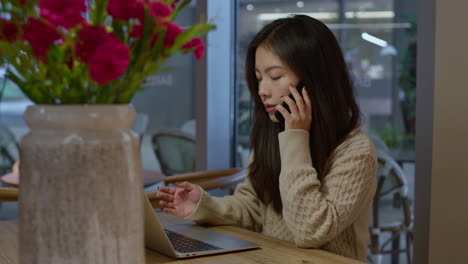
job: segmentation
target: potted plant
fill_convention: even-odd
[[[193,52],[198,60],[203,55],[205,47],[200,37],[215,27],[207,23],[198,23],[184,29],[173,22],[177,14],[191,1],[163,0],[0,0],[0,57],[3,64],[8,64],[7,78],[18,86],[26,96],[36,104],[26,110],[25,119],[31,131],[20,142],[20,215],[19,228],[20,263],[144,263],[141,163],[137,136],[129,130],[135,117],[135,111],[128,103],[147,77],[162,71],[166,58],[181,52]]]

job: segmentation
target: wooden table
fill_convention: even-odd
[[[320,250],[306,249],[301,249],[282,241],[241,228],[230,226],[220,226],[216,227],[210,227],[210,229],[251,241],[260,245],[260,249],[249,250],[245,251],[218,255],[181,260],[177,260],[148,249],[146,251],[146,264],[159,263],[187,263],[238,264],[261,263],[276,264],[296,263],[307,264],[321,263],[325,264],[330,263],[336,264],[343,263],[362,263],[357,261]],[[18,263],[18,256],[17,221],[0,221],[0,263],[10,264],[14,264]],[[183,223],[187,223],[185,220],[164,214],[159,216],[164,225]]]
[[[149,170],[143,170],[143,183],[145,188],[154,184],[160,182],[164,180],[164,175],[161,173]],[[20,181],[19,176],[16,172],[11,172],[0,177],[0,181],[5,184],[14,187],[19,187]]]

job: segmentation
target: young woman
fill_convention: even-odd
[[[161,187],[157,194],[163,211],[201,223],[217,225],[236,225],[284,240],[305,248],[318,248],[365,262],[368,238],[368,228],[372,199],[375,191],[377,162],[373,145],[360,128],[359,121],[360,112],[354,96],[351,80],[339,46],[332,32],[322,23],[308,16],[298,15],[292,17],[276,20],[265,26],[254,38],[248,48],[246,63],[246,77],[251,94],[255,102],[255,116],[251,137],[252,150],[246,181],[239,185],[233,195],[220,198],[213,197],[199,187],[187,182],[180,183],[177,188]],[[279,124],[274,111],[279,110],[285,120],[284,126]],[[294,87],[300,82],[305,86],[300,94]],[[291,112],[282,107],[281,102],[286,102]],[[291,93],[295,99],[288,98]]]

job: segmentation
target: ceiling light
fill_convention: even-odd
[[[362,39],[363,39],[374,44],[382,47],[386,47],[388,45],[387,41],[381,39],[371,35],[365,32],[364,31],[361,35]]]

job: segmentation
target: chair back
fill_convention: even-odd
[[[153,135],[152,140],[153,148],[155,155],[159,162],[161,167],[161,171],[167,176],[189,172],[193,172],[195,168],[195,141],[192,136],[177,130],[161,130]]]
[[[377,188],[374,198],[372,220],[371,218],[372,227],[377,228],[388,223],[382,222],[381,215],[385,214],[384,210],[388,210],[388,207],[384,207],[382,203],[391,201],[394,209],[391,214],[393,218],[389,219],[394,223],[399,221],[403,225],[409,227],[411,223],[411,215],[409,206],[408,187],[406,177],[400,165],[388,154],[382,151],[377,151],[378,157]]]
[[[368,256],[370,262],[374,263],[375,256],[386,254],[392,254],[392,260],[399,257],[399,253],[406,253],[407,259],[407,263],[412,263],[411,254],[412,228],[412,216],[408,194],[408,184],[404,173],[400,165],[386,152],[378,149],[377,152],[378,158],[377,189],[374,197],[372,211],[370,227],[369,255]],[[406,239],[405,247],[401,247],[399,242],[401,234],[405,234]],[[390,249],[387,247],[391,245]]]
[[[19,159],[19,149],[18,144],[14,135],[9,128],[5,125],[0,123],[0,175],[6,174],[6,173],[10,172],[13,165],[15,161]]]

